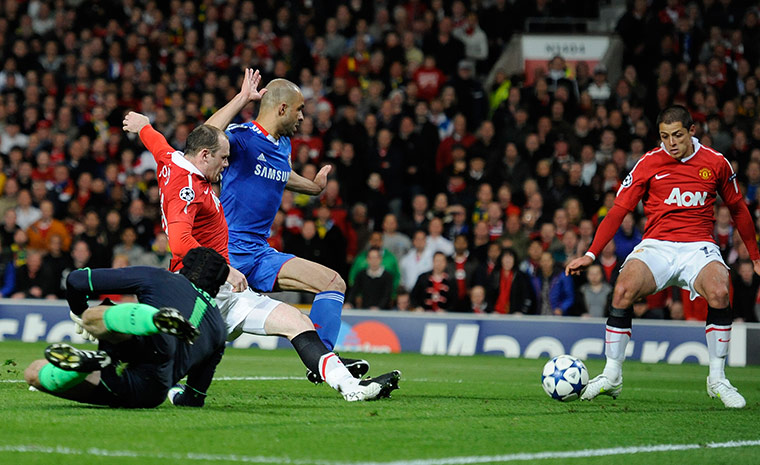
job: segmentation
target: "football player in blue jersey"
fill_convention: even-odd
[[[337,272],[320,264],[275,250],[267,242],[271,226],[281,203],[284,189],[311,195],[319,195],[326,186],[331,167],[324,166],[311,181],[291,170],[291,139],[303,119],[304,98],[298,86],[286,79],[275,79],[258,92],[253,71],[249,69],[246,73],[239,93],[205,123],[226,130],[230,144],[230,166],[226,169],[222,180],[221,201],[229,229],[229,256],[231,265],[245,274],[251,287],[264,292],[276,290],[294,290],[315,293],[310,317],[322,341],[330,351],[336,343],[341,323],[340,319],[346,288],[345,282]],[[228,125],[255,97],[261,96],[259,112],[256,120],[240,124]],[[370,369],[367,361],[343,359],[347,367],[361,368],[366,372]],[[309,379],[314,382],[322,381],[317,373],[309,372]]]

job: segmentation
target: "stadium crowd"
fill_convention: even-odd
[[[622,76],[611,83],[605,66],[569,65],[558,55],[530,79],[498,70],[488,88],[482,84],[514,33],[523,31],[526,17],[596,16],[596,1],[422,0],[188,1],[6,0],[0,4],[0,229],[2,297],[61,298],[66,275],[76,268],[139,265],[167,267],[172,254],[162,227],[154,161],[137,139],[122,134],[121,121],[129,109],[145,113],[173,147],[184,147],[187,134],[233,97],[246,66],[260,69],[265,82],[282,76],[299,85],[305,98],[304,120],[292,142],[292,169],[311,180],[324,163],[335,166],[325,190],[318,198],[287,191],[271,232],[270,245],[339,271],[348,281],[347,304],[357,308],[605,316],[620,263],[640,240],[646,219],[640,210],[628,216],[617,235],[583,277],[565,277],[563,265],[586,251],[596,226],[612,205],[616,190],[640,157],[660,142],[653,123],[660,110],[675,102],[689,107],[697,123],[697,138],[731,160],[754,218],[760,221],[760,17],[754,1],[634,0],[615,27],[624,44]],[[716,209],[715,237],[732,272],[735,319],[758,322],[755,309],[760,283],[726,208]],[[679,289],[668,289],[634,306],[638,318],[705,319],[706,302],[692,301]],[[250,121],[256,108],[249,106],[241,117]]]

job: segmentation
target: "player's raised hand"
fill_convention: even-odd
[[[327,177],[331,171],[333,165],[326,165],[317,173],[313,181],[313,182],[319,186],[322,191],[325,188],[327,183]]]
[[[142,114],[131,111],[124,117],[123,124],[123,131],[131,133],[139,133],[142,128],[150,124],[150,121],[148,117]]]
[[[231,266],[228,267],[230,271],[227,280],[233,287],[234,292],[241,292],[245,290],[248,286],[247,280],[244,274],[239,271]]]
[[[589,266],[593,263],[593,259],[589,255],[584,255],[573,260],[566,266],[565,273],[567,276],[574,275],[578,275]]]
[[[757,259],[752,261],[753,263],[754,272],[759,275],[760,275],[760,259]]]
[[[254,70],[250,68],[246,68],[244,78],[241,87],[240,94],[248,101],[257,101],[261,99],[267,91],[267,88],[257,89],[261,81],[261,76],[258,70]]]

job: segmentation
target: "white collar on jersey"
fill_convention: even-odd
[[[694,151],[692,154],[687,157],[680,159],[679,161],[683,163],[688,161],[695,156],[698,151],[700,150],[701,146],[700,142],[697,138],[692,136],[691,138],[693,143]],[[665,147],[664,143],[661,142],[661,148],[667,152],[667,150]]]
[[[186,159],[183,153],[179,151],[172,152],[172,162],[178,166],[190,172],[198,175],[205,179],[205,177],[196,166]]]

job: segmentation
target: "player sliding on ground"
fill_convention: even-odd
[[[80,318],[85,331],[99,340],[98,350],[80,350],[66,344],[53,344],[44,351],[46,359],[33,362],[25,371],[25,378],[29,385],[56,396],[85,403],[126,408],[153,408],[163,403],[173,385],[187,375],[187,387],[176,393],[174,403],[178,405],[201,407],[205,402],[206,393],[225,348],[226,327],[213,299],[229,273],[226,260],[212,249],[196,247],[185,255],[185,267],[177,274],[154,267],[130,267],[118,269],[82,269],[72,272],[67,278],[66,296],[73,314]],[[100,305],[88,308],[88,299],[103,294],[135,294],[139,303]],[[121,372],[116,369],[122,361],[128,364]]]
[[[709,302],[705,332],[709,356],[709,373],[706,386],[709,397],[718,397],[728,408],[743,408],[747,402],[726,377],[724,369],[731,336],[732,316],[729,299],[729,272],[712,235],[714,227],[714,208],[717,194],[721,196],[749,252],[756,273],[760,274],[760,255],[756,241],[753,221],[737,184],[732,166],[721,154],[703,145],[694,137],[695,127],[687,108],[675,105],[662,111],[656,120],[662,145],[643,156],[622,183],[613,206],[600,224],[588,252],[567,265],[565,274],[578,274],[590,265],[616,232],[626,214],[642,200],[647,221],[643,239],[625,260],[614,288],[612,306],[606,327],[605,348],[606,363],[603,373],[591,380],[580,398],[590,400],[601,394],[617,397],[622,389],[622,365],[631,335],[633,304],[646,296],[671,286],[679,286],[689,290],[692,301],[699,294]]]
[[[182,267],[179,261],[190,248],[200,245],[212,248],[228,259],[228,231],[222,207],[213,190],[212,183],[219,181],[229,155],[229,143],[224,132],[212,126],[202,124],[188,135],[185,154],[172,148],[161,134],[152,128],[147,117],[131,111],[125,118],[123,128],[127,132],[139,134],[141,140],[156,159],[162,209],[162,223],[168,236],[173,255],[171,270],[176,271]],[[230,279],[220,290],[216,298],[218,306],[227,324],[228,340],[232,340],[244,332],[249,334],[282,336],[290,340],[307,369],[317,374],[349,401],[368,400],[389,396],[390,392],[398,387],[401,372],[393,371],[374,378],[359,379],[368,369],[366,363],[352,363],[356,378],[335,353],[326,347],[320,339],[311,320],[294,307],[249,290],[245,276],[230,266]],[[252,90],[251,99],[257,96],[258,74],[247,69],[245,79]],[[256,201],[249,191],[243,194],[250,201]]]

